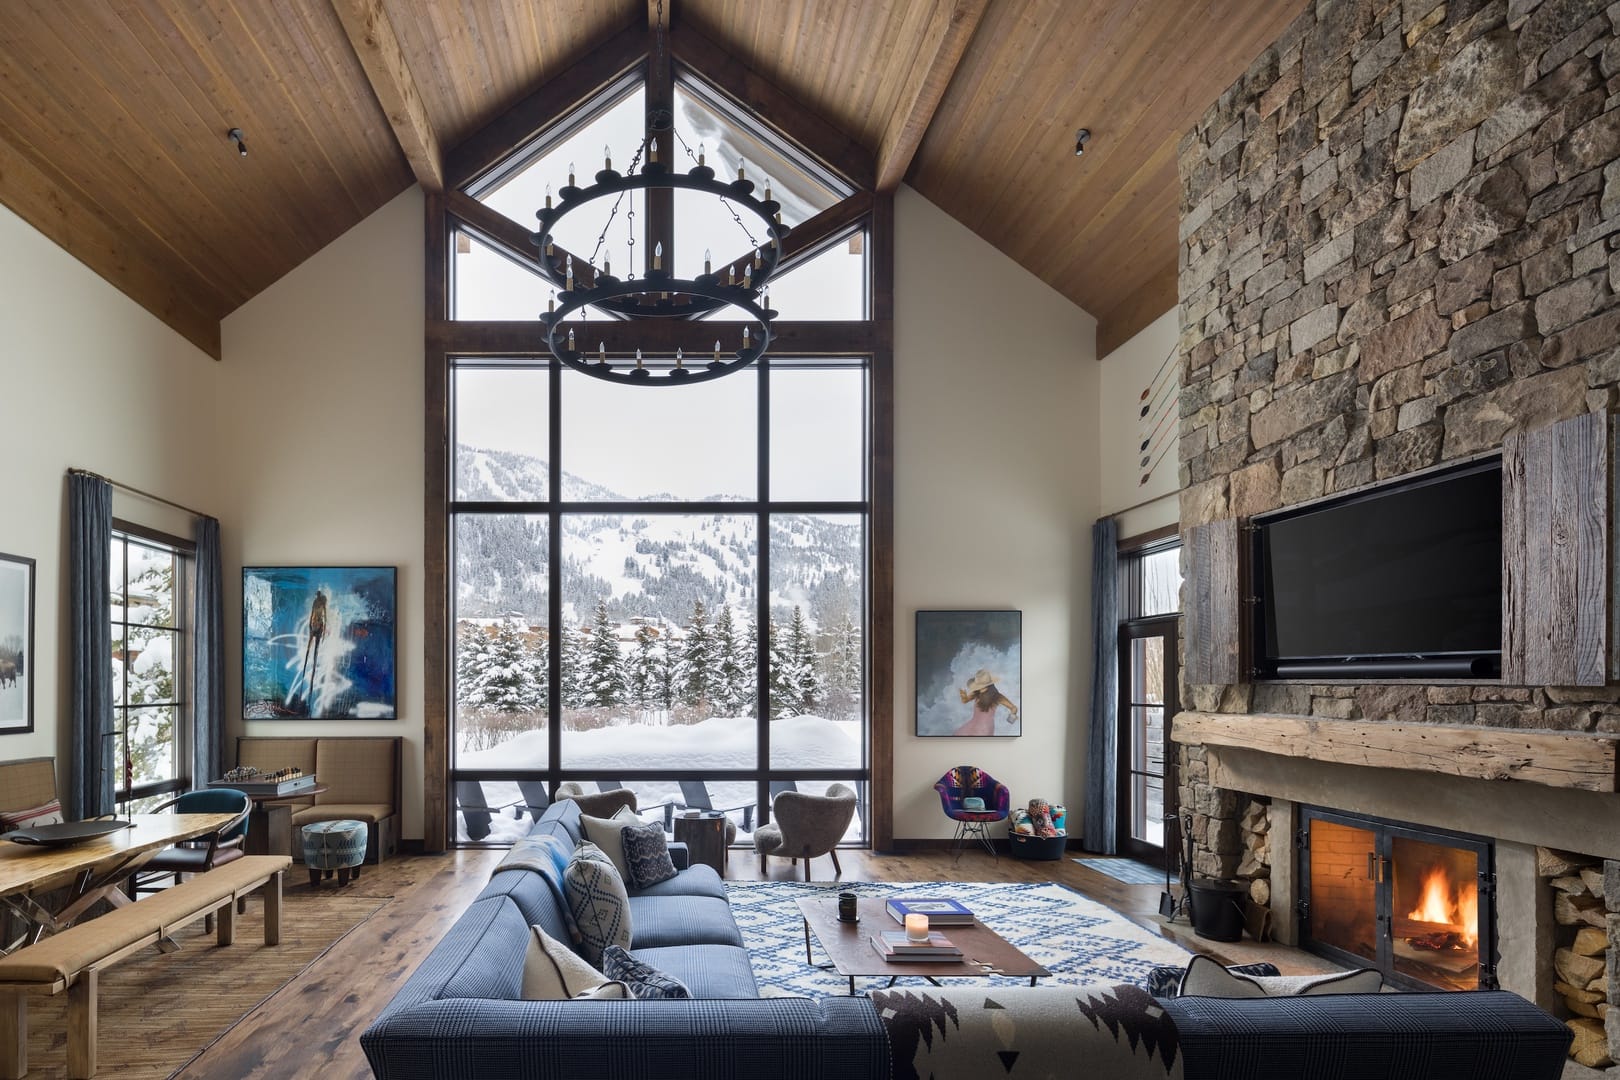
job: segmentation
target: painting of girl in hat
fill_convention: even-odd
[[[916,734],[927,737],[1016,737],[1022,735],[1021,686],[1021,613],[1017,611],[918,611],[916,624],[917,694]]]
[[[981,667],[959,692],[961,703],[972,705],[971,717],[953,733],[958,736],[984,736],[996,734],[995,720],[998,708],[1007,709],[1006,724],[1017,724],[1019,708],[997,688],[998,677]]]

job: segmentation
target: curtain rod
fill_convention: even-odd
[[[1179,495],[1179,491],[1168,493],[1145,500],[1124,508],[1106,514],[1107,517],[1119,517],[1130,512]]]
[[[169,499],[112,479],[86,469],[78,468],[69,468],[69,474],[88,477],[103,481],[113,487],[155,502],[166,505],[198,518],[203,518],[211,516]]]

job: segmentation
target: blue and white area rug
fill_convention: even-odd
[[[813,996],[847,995],[849,982],[834,970],[814,968],[806,960],[803,921],[795,901],[802,896],[835,897],[839,891],[852,891],[864,897],[915,896],[949,896],[968,906],[981,921],[1054,974],[1042,984],[1129,983],[1141,986],[1152,967],[1187,964],[1188,951],[1064,886],[1053,883],[959,883],[749,882],[727,881],[730,902],[760,987]],[[1023,978],[941,979],[945,985],[1028,985]],[[881,987],[885,981],[875,977],[856,982],[864,988]],[[825,962],[826,956],[817,948],[816,962]]]

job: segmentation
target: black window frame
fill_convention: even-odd
[[[1172,526],[1118,542],[1118,607],[1120,618],[1116,641],[1117,682],[1116,691],[1116,851],[1143,860],[1158,861],[1179,850],[1180,827],[1175,756],[1168,737],[1171,718],[1180,710],[1179,671],[1180,610],[1150,614],[1144,614],[1144,566],[1148,557],[1182,549],[1179,528]],[[1164,844],[1161,848],[1133,836],[1131,828],[1135,775],[1149,775],[1135,768],[1131,753],[1131,732],[1134,708],[1144,705],[1131,699],[1132,647],[1137,640],[1161,636],[1164,641],[1163,674],[1164,748],[1162,785]]]
[[[190,620],[196,548],[192,541],[115,517],[112,523],[112,543],[124,545],[123,571],[119,594],[124,598],[122,620],[115,615],[108,623],[113,642],[122,639],[127,645],[131,629],[159,629],[175,634],[174,700],[169,702],[145,702],[133,706],[128,702],[130,681],[127,670],[112,708],[115,746],[114,804],[125,804],[188,790],[192,785],[191,768],[195,715],[190,694],[195,636]],[[174,709],[174,756],[176,777],[166,780],[123,787],[124,767],[128,752],[128,718],[131,710],[155,706]],[[144,547],[170,551],[176,558],[172,626],[129,622],[129,570],[128,549],[131,543]]]

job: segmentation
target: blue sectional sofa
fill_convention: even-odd
[[[1160,1001],[1131,986],[956,987],[874,991],[871,997],[761,998],[720,877],[702,865],[631,897],[632,954],[686,982],[695,999],[674,1001],[526,1001],[518,996],[532,924],[568,941],[559,884],[543,869],[500,869],[361,1039],[378,1080],[608,1080],[655,1077],[661,1080],[886,1080],[917,1076],[981,1078],[1013,1053],[1030,1066],[1045,1060],[1121,1080],[1235,1080],[1284,1076],[1296,1080],[1376,1076],[1391,1080],[1558,1080],[1570,1035],[1561,1023],[1512,994],[1354,995],[1252,1000],[1183,999]],[[579,808],[567,800],[548,808],[532,831],[554,833],[571,845],[579,841]]]

